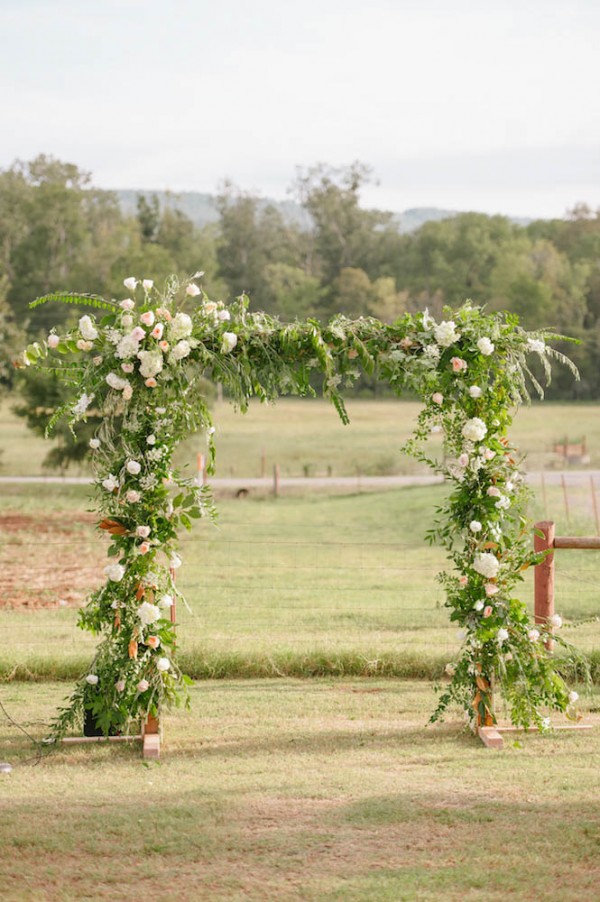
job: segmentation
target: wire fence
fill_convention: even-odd
[[[178,645],[182,650],[231,651],[249,655],[282,650],[305,652],[311,649],[349,649],[367,654],[391,652],[451,656],[461,640],[445,606],[443,590],[434,577],[446,565],[443,553],[420,542],[393,541],[377,535],[377,528],[354,530],[350,539],[332,539],[335,524],[327,522],[286,524],[285,529],[275,521],[258,529],[256,522],[231,520],[220,531],[208,530],[182,539],[184,566],[178,573],[178,587],[188,605],[178,602]],[[97,640],[76,628],[77,612],[88,592],[102,584],[105,546],[89,525],[75,536],[50,537],[35,544],[14,535],[0,541],[2,584],[0,591],[0,621],[7,637],[1,657],[8,655],[17,661],[35,657],[62,655],[73,658],[89,652]],[[566,637],[587,651],[600,645],[599,555],[563,550],[557,556],[556,607],[565,620]],[[532,577],[528,572],[520,596],[533,606]]]

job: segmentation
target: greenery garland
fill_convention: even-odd
[[[193,519],[216,515],[209,491],[172,468],[175,445],[197,429],[207,434],[210,473],[214,464],[213,423],[201,389],[205,378],[220,382],[243,412],[252,396],[269,401],[283,394],[312,394],[315,371],[344,422],[348,422],[341,392],[364,372],[375,373],[398,394],[409,388],[425,402],[414,435],[403,450],[442,472],[453,488],[428,538],[445,546],[454,570],[440,574],[452,620],[461,630],[464,641],[458,661],[446,668],[450,678],[431,720],[439,719],[452,701],[462,706],[471,722],[493,722],[492,686],[502,689],[514,724],[547,728],[546,708],[565,710],[575,702],[543,646],[561,619],[536,627],[515,591],[524,569],[542,559],[531,551],[531,529],[525,515],[527,494],[517,452],[506,436],[515,408],[528,397],[526,379],[543,393],[526,360],[533,352],[549,378],[551,357],[573,365],[546,343],[549,333],[524,333],[514,316],[486,313],[469,302],[438,324],[427,312],[404,316],[389,326],[369,317],[353,321],[338,315],[326,327],[313,320],[284,324],[262,313],[250,313],[244,295],[229,306],[211,301],[196,283],[200,272],[182,285],[172,276],[161,295],[150,280],[124,279],[130,297],[114,302],[88,295],[54,294],[35,300],[35,306],[50,300],[94,305],[106,312],[100,320],[82,315],[76,328],[29,345],[23,355],[24,364],[41,364],[73,386],[73,400],[55,414],[48,428],[65,415],[72,426],[93,412],[101,414],[100,427],[91,442],[98,525],[111,536],[105,584],[91,595],[78,620],[81,627],[103,636],[95,658],[54,722],[53,737],[57,740],[76,725],[87,709],[103,733],[128,730],[132,723],[159,713],[165,704],[187,703],[187,680],[173,657],[175,635],[169,612],[179,592],[172,576],[181,563],[177,541],[179,527],[191,528]],[[428,437],[443,432],[445,457],[439,462],[425,452]],[[191,301],[195,307],[189,314],[182,308]]]

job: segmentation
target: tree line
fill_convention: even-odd
[[[160,283],[172,272],[185,275],[204,269],[204,286],[211,297],[226,301],[246,291],[252,306],[287,320],[311,316],[324,320],[339,312],[351,317],[371,315],[390,322],[403,313],[428,309],[438,317],[444,305],[460,305],[467,297],[491,310],[509,310],[518,314],[525,328],[552,327],[581,341],[563,348],[581,369],[582,382],[575,386],[567,373],[559,377],[548,393],[553,398],[600,399],[600,212],[579,204],[564,219],[538,220],[523,227],[504,217],[467,212],[441,221],[429,221],[411,234],[401,234],[392,213],[361,207],[361,192],[372,174],[361,162],[339,170],[323,164],[298,172],[291,189],[305,216],[292,220],[274,206],[225,182],[217,198],[218,222],[199,229],[174,205],[161,206],[156,197],[139,196],[136,215],[124,215],[114,193],[94,187],[91,176],[74,165],[42,155],[29,162],[17,162],[0,173],[0,383],[11,383],[10,357],[26,335],[37,338],[61,317],[74,316],[69,310],[43,307],[31,313],[27,305],[35,297],[59,288],[121,297],[123,275],[138,275]]]

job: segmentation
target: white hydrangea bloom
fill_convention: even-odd
[[[184,340],[180,340],[173,348],[171,352],[172,358],[177,361],[183,359],[189,355],[191,351],[191,347],[188,341]]]
[[[136,356],[139,351],[139,340],[131,334],[126,334],[119,342],[116,348],[115,354],[120,359],[128,359]]]
[[[141,375],[145,378],[152,378],[162,371],[163,367],[163,357],[161,351],[140,351],[137,355],[138,359],[141,361],[140,370]]]
[[[473,565],[473,569],[478,573],[488,579],[492,579],[497,576],[500,568],[500,564],[498,560],[493,554],[486,552],[475,554]]]
[[[183,312],[178,312],[169,325],[169,333],[171,340],[176,341],[189,337],[191,335],[193,326],[191,317]]]

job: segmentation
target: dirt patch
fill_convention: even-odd
[[[27,515],[12,513],[0,515],[0,607],[16,609],[41,609],[81,606],[88,594],[102,583],[104,566],[106,562],[106,544],[95,529],[96,516],[85,512],[72,512],[59,515]]]
[[[52,533],[59,532],[68,533],[73,532],[73,527],[77,525],[92,526],[96,523],[98,518],[90,513],[78,512],[56,515],[38,515],[34,516],[12,513],[0,515],[0,537],[4,533],[12,534],[25,532],[38,533]]]

